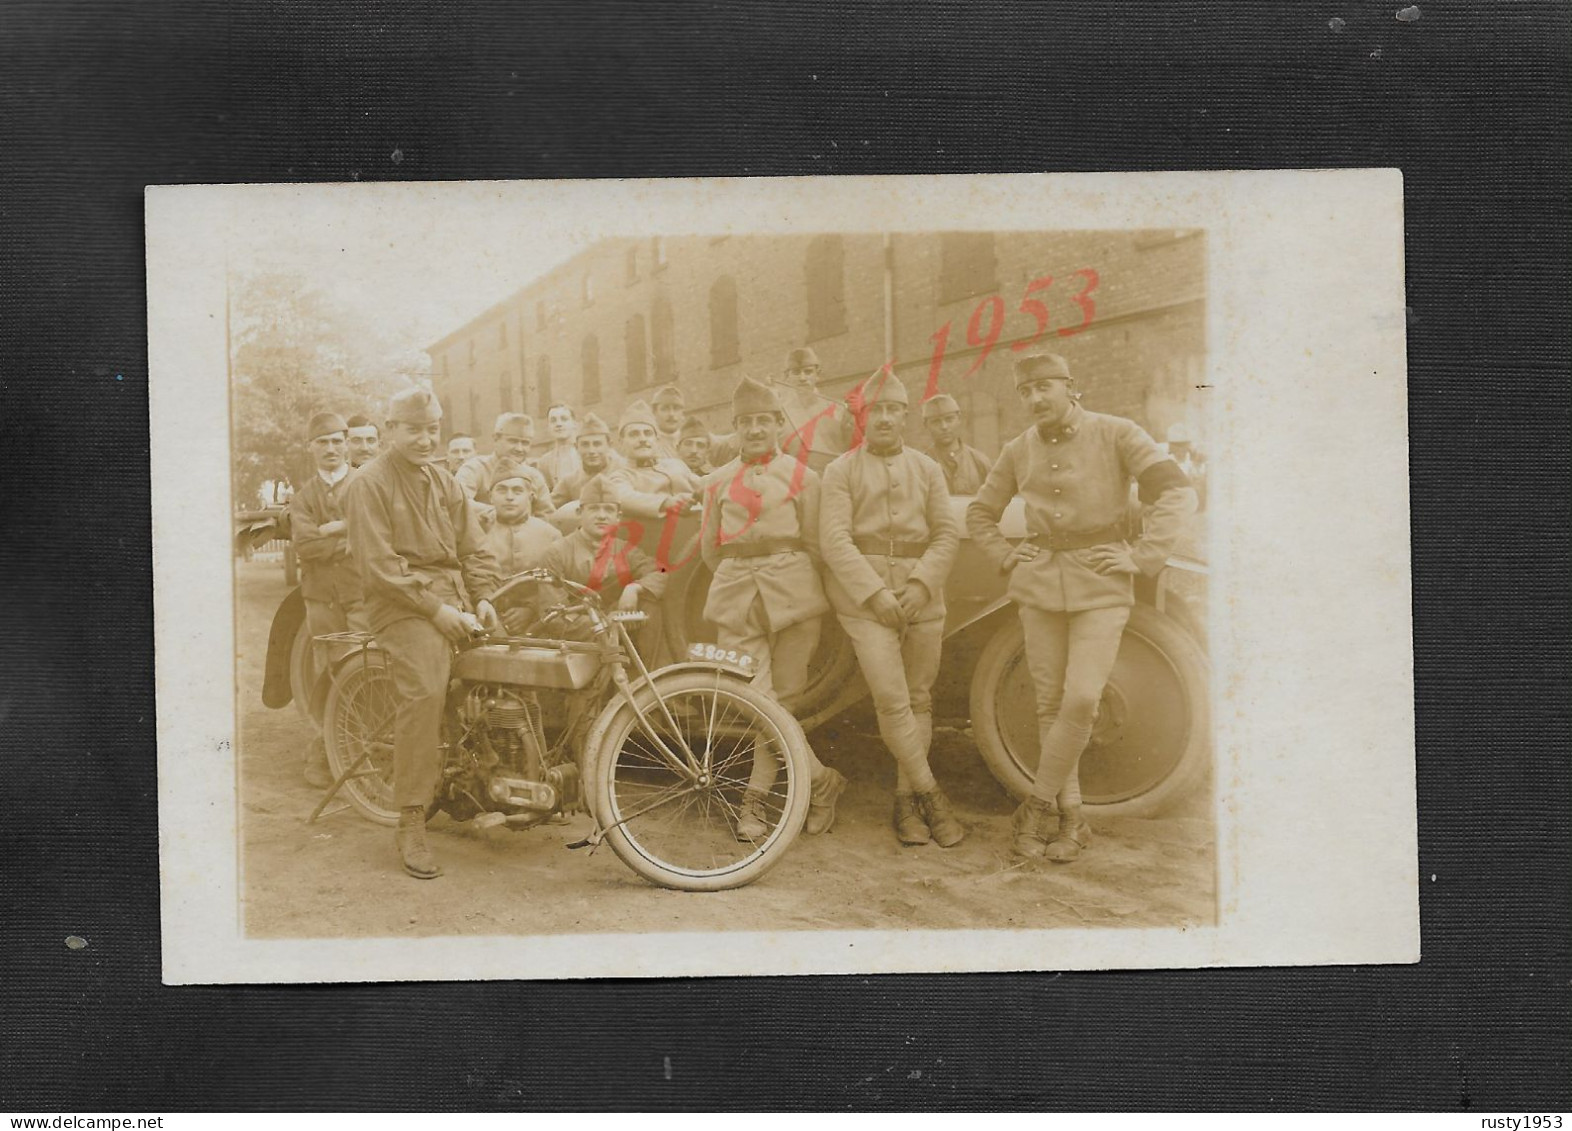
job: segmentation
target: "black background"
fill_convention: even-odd
[[[1415,22],[1390,3],[712,4],[149,4],[9,1],[0,7],[0,439],[0,650],[0,1109],[128,1111],[266,1107],[1407,1108],[1527,1112],[1572,1108],[1568,722],[1569,181],[1572,15],[1567,4],[1422,2]],[[998,976],[300,987],[160,986],[142,200],[145,183],[1286,167],[1397,166],[1405,173],[1423,963],[1408,967]],[[1336,835],[1356,841],[1368,832],[1349,814]]]

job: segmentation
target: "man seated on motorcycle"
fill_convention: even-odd
[[[500,575],[505,579],[540,565],[542,557],[550,546],[562,540],[563,534],[551,523],[532,514],[533,493],[530,479],[519,471],[500,472],[491,489],[491,498],[495,513],[495,523],[485,535],[486,544],[496,558]],[[520,635],[535,618],[538,603],[529,587],[511,590],[498,609],[505,628],[510,635]]]
[[[440,464],[441,404],[429,390],[413,387],[391,399],[386,426],[387,448],[349,480],[345,509],[349,540],[363,578],[365,610],[378,643],[386,654],[399,700],[394,721],[394,796],[401,813],[395,840],[405,871],[418,879],[442,874],[425,840],[425,820],[442,772],[441,729],[455,644],[503,627],[487,598],[500,584],[495,559],[482,536],[475,505]]]
[[[669,584],[669,574],[659,569],[653,559],[625,539],[617,490],[600,475],[586,482],[579,493],[579,530],[547,547],[538,564],[559,576],[597,591],[606,605],[624,611],[639,610],[642,602],[651,613]],[[588,623],[581,619],[556,619],[543,633],[569,639],[587,639],[589,631]],[[653,616],[634,637],[642,655],[647,656],[656,638]],[[570,599],[555,589],[542,597],[543,605]]]

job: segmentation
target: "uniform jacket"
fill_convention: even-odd
[[[953,451],[947,452],[932,446],[927,452],[939,465],[943,472],[951,495],[975,495],[991,470],[991,463],[981,452],[961,442]]]
[[[927,455],[905,447],[890,455],[879,455],[864,447],[837,456],[826,469],[822,482],[819,519],[820,547],[825,567],[825,586],[830,603],[838,614],[877,620],[866,602],[885,588],[896,596],[909,578],[921,581],[931,597],[915,619],[925,621],[945,617],[944,586],[959,548],[960,532],[940,466]],[[859,538],[929,544],[920,558],[862,553],[853,540]]]
[[[347,533],[343,531],[326,535],[320,533],[321,526],[344,518],[344,499],[355,471],[350,469],[337,483],[330,485],[315,470],[288,502],[291,535],[301,567],[301,592],[304,599],[352,605],[360,600],[361,583],[358,568],[350,555]]]
[[[667,497],[692,494],[698,484],[685,464],[679,460],[660,458],[653,463],[643,466],[629,465],[613,469],[605,474],[606,480],[616,492],[625,517],[655,519],[663,517],[662,503]]]
[[[478,502],[489,505],[491,488],[504,470],[517,474],[522,474],[531,486],[532,510],[537,515],[550,513],[556,509],[551,499],[551,491],[543,474],[527,463],[516,464],[493,453],[488,455],[471,457],[453,477],[468,497]]]
[[[571,442],[562,446],[554,444],[530,462],[544,477],[549,488],[554,491],[558,484],[567,477],[582,470],[581,460],[575,447]]]
[[[505,579],[523,571],[538,566],[546,549],[563,537],[561,531],[543,519],[531,515],[524,522],[513,524],[496,521],[484,536],[486,545],[496,559],[499,576]]]
[[[601,567],[598,586],[591,581],[597,563],[602,557],[602,537],[580,530],[548,546],[539,564],[560,576],[596,588],[608,606],[614,605],[628,582],[637,582],[651,599],[659,599],[664,593],[671,575],[659,570],[654,560],[635,547],[630,547],[620,538]],[[625,574],[618,564],[624,562],[627,568]]]
[[[738,457],[711,474],[706,482],[700,540],[701,556],[714,574],[703,614],[714,624],[743,624],[756,597],[762,601],[768,628],[773,632],[822,615],[830,609],[817,568],[820,490],[819,475],[790,456],[777,452],[768,459],[745,464]],[[721,546],[756,544],[773,539],[800,539],[805,549],[746,558],[722,557]]]
[[[445,602],[463,609],[493,593],[500,580],[493,555],[484,542],[474,505],[443,467],[414,465],[394,451],[384,452],[362,467],[352,480],[344,504],[350,539],[363,582],[367,610],[373,632],[401,619],[418,616],[431,618]]]
[[[1024,498],[1027,528],[1030,534],[1086,532],[1126,522],[1131,482],[1163,462],[1172,466],[1155,442],[1138,424],[1125,418],[1090,412],[1075,404],[1064,425],[1046,431],[1034,426],[1008,443],[965,515],[969,534],[994,564],[1001,566],[1012,546],[998,530],[998,518],[1016,493]],[[1098,575],[1089,564],[1092,548],[1052,552],[1045,547],[1034,560],[1018,564],[1010,575],[1008,593],[1017,603],[1047,611],[1071,611],[1133,604],[1133,578],[1127,574]],[[1186,485],[1165,488],[1147,518],[1145,531],[1131,546],[1135,563],[1146,574],[1160,571],[1181,532],[1184,518],[1195,510],[1196,494]]]

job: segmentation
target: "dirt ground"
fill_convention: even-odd
[[[447,874],[433,882],[412,881],[399,869],[390,831],[337,804],[313,825],[304,823],[320,794],[303,783],[300,761],[313,731],[294,709],[270,710],[260,700],[269,619],[287,590],[278,564],[258,561],[239,565],[240,769],[244,922],[251,937],[388,937],[650,931],[948,928],[1152,927],[1215,923],[1215,841],[1212,820],[1202,815],[1094,820],[1095,840],[1074,865],[1011,865],[1007,830],[1014,803],[983,766],[962,718],[936,719],[932,766],[968,828],[967,840],[953,849],[900,847],[889,824],[894,772],[869,713],[855,708],[810,735],[818,755],[850,778],[833,831],[821,837],[801,837],[775,869],[750,887],[713,894],[678,893],[648,885],[621,863],[609,848],[569,851],[565,846],[590,829],[587,815],[521,832],[474,828],[441,815],[432,822],[432,845]],[[1190,805],[1184,812],[1204,815],[1205,805]]]

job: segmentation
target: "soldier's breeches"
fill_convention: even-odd
[[[910,625],[904,634],[873,620],[844,616],[839,620],[852,643],[875,706],[880,735],[900,768],[900,790],[925,792],[935,786],[928,759],[932,720],[931,691],[939,669],[944,620],[936,619]]]
[[[441,774],[441,726],[452,661],[452,646],[428,619],[407,617],[385,626],[376,637],[389,656],[391,671],[400,699],[394,725],[394,795],[398,808],[430,805]]]
[[[1040,741],[1040,758],[1033,786],[1034,795],[1052,802],[1070,780],[1090,737],[1096,709],[1113,668],[1130,611],[1128,605],[1069,613],[1041,611],[1024,605],[1018,608],[1025,636],[1026,661],[1033,680]],[[1079,802],[1078,782],[1074,801]]]
[[[756,600],[752,614],[742,625],[716,624],[718,647],[748,652],[759,665],[756,684],[782,701],[800,692],[807,686],[808,666],[819,639],[820,621],[816,617],[770,634],[764,627],[762,609]],[[772,786],[779,767],[778,757],[771,751],[761,749],[755,756],[748,788],[767,792]],[[809,747],[810,773],[816,776],[823,767]]]
[[[344,609],[336,602],[305,598],[305,602],[307,624],[310,634],[314,636],[344,632],[349,627]]]

